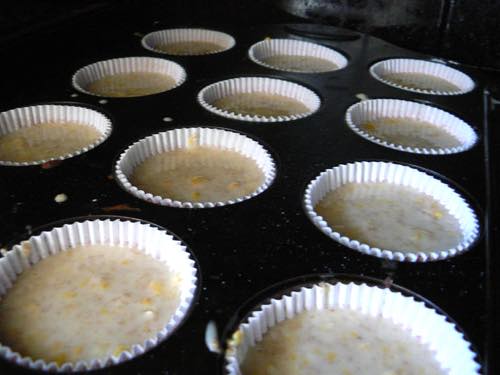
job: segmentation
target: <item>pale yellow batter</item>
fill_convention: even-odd
[[[0,303],[0,342],[23,355],[36,359],[61,363],[105,358],[131,349],[133,344],[143,344],[146,339],[153,337],[167,324],[180,304],[180,277],[165,264],[136,249],[124,247],[101,245],[79,247],[48,257],[22,273]]]
[[[159,73],[143,72],[135,72],[133,73],[125,73],[110,75],[104,77],[89,84],[85,89],[94,94],[107,97],[133,97],[150,95],[166,91],[172,89],[176,83],[174,79],[168,75]]]
[[[448,81],[442,78],[430,75],[419,73],[386,73],[382,75],[383,80],[384,79],[399,85],[410,88],[430,91],[453,92],[459,92],[460,88]]]
[[[218,44],[210,42],[198,41],[184,41],[182,42],[172,42],[161,44],[156,48],[166,53],[173,55],[199,55],[218,52],[224,49],[222,46]]]
[[[333,71],[338,69],[338,66],[334,63],[328,60],[321,58],[308,56],[288,55],[275,55],[259,59],[263,62],[279,69],[283,69],[298,72],[311,73]]]
[[[227,96],[217,100],[212,103],[217,108],[238,114],[244,115],[263,116],[270,117],[298,115],[306,113],[310,111],[308,107],[299,101],[292,98],[275,94],[271,94],[259,92],[253,93],[241,93]]]
[[[450,148],[457,147],[461,145],[460,141],[454,136],[442,128],[431,123],[409,118],[380,118],[361,124],[360,128],[369,134],[387,142],[403,146],[419,148]]]
[[[365,315],[351,310],[320,310],[305,312],[291,319],[286,320],[271,328],[264,336],[262,341],[250,348],[241,365],[243,375],[402,375],[433,375],[446,374],[445,370],[441,369],[431,350],[408,332],[387,319]]]
[[[61,157],[67,154],[76,152],[96,142],[102,135],[97,129],[92,126],[69,122],[47,122],[24,128],[13,132],[0,136],[0,160],[4,161],[19,162],[31,162]]]
[[[245,196],[254,193],[264,181],[264,174],[254,160],[234,151],[201,146],[192,148],[180,149],[159,154],[149,158],[136,167],[131,177],[132,184],[145,191],[162,197],[185,202],[223,202]]]
[[[405,252],[429,252],[447,250],[456,246],[461,242],[462,236],[458,220],[448,212],[449,211],[433,198],[412,188],[399,185],[382,183],[368,183],[358,184],[348,183],[328,193],[315,207],[315,211],[324,218],[332,229],[354,240],[382,249]]]

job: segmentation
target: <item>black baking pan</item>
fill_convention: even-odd
[[[140,44],[140,35],[171,26],[153,20],[134,24],[132,15],[130,21],[117,27],[111,23],[82,23],[49,39],[45,36],[29,40],[29,48],[20,43],[3,52],[8,76],[3,88],[1,111],[37,103],[70,101],[102,111],[113,120],[113,132],[107,141],[89,152],[50,166],[0,167],[0,240],[3,246],[15,239],[29,236],[31,229],[52,222],[78,216],[116,214],[145,220],[166,228],[181,237],[198,260],[201,273],[199,297],[184,324],[162,344],[132,361],[95,372],[111,374],[216,374],[220,372],[220,356],[209,351],[203,340],[208,321],[214,321],[221,333],[248,299],[274,284],[305,274],[333,274],[344,273],[390,280],[424,297],[448,313],[464,331],[478,352],[485,374],[492,350],[487,333],[492,317],[488,308],[490,291],[487,279],[490,227],[489,167],[485,133],[483,79],[480,71],[455,64],[451,65],[469,75],[477,84],[473,91],[459,96],[436,96],[409,92],[390,87],[372,78],[367,70],[374,62],[391,57],[434,58],[397,47],[379,39],[351,31],[322,26],[272,25],[243,28],[207,24],[202,26],[227,32],[236,38],[236,47],[219,54],[196,57],[165,56],[143,49]],[[382,160],[411,165],[427,171],[452,184],[474,207],[482,225],[480,239],[464,254],[442,261],[412,264],[389,261],[361,254],[335,242],[320,232],[306,216],[302,202],[306,185],[321,172],[339,164],[363,160]],[[160,131],[187,126],[209,126],[226,128],[249,135],[267,147],[276,163],[277,174],[273,184],[260,195],[238,204],[208,209],[184,209],[158,206],[135,198],[117,185],[112,173],[117,156],[134,141]],[[371,98],[392,98],[419,101],[441,108],[459,117],[472,126],[480,139],[473,148],[463,153],[438,156],[411,154],[385,148],[361,138],[348,128],[344,120],[345,110],[359,99],[355,96],[361,93]],[[304,119],[281,123],[252,123],[222,118],[206,111],[196,102],[196,95],[206,85],[226,78],[251,75],[281,78],[302,84],[316,92],[323,99],[319,111]],[[146,97],[105,99],[80,93],[71,87],[71,75],[84,65],[105,59],[126,56],[157,56],[176,61],[187,70],[187,82],[174,90]],[[251,62],[247,56],[248,47],[266,37],[288,37],[314,42],[337,49],[348,57],[349,65],[340,71],[318,74],[287,73],[269,69]],[[19,374],[32,372],[0,360],[0,374]],[[53,198],[62,192],[68,196],[67,202],[56,203]]]

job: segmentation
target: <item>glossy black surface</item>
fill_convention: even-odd
[[[486,291],[487,252],[484,225],[481,238],[469,252],[449,260],[422,264],[397,263],[363,255],[338,244],[320,232],[304,214],[302,199],[306,184],[324,170],[342,163],[365,160],[386,160],[413,165],[433,173],[451,183],[471,201],[483,223],[490,204],[486,194],[487,180],[484,136],[482,78],[479,71],[458,67],[476,80],[477,88],[466,95],[442,97],[405,92],[385,85],[370,77],[367,67],[380,59],[399,56],[425,57],[363,34],[356,40],[335,41],[303,38],[339,49],[349,57],[349,64],[345,69],[329,73],[310,75],[279,72],[253,64],[246,56],[247,47],[266,37],[290,37],[283,25],[257,26],[246,28],[211,26],[234,35],[237,47],[221,54],[201,57],[166,57],[185,66],[189,78],[183,85],[169,92],[142,98],[109,99],[103,104],[99,98],[78,93],[71,88],[70,77],[79,68],[89,63],[109,58],[127,56],[161,56],[141,48],[137,29],[145,32],[168,27],[158,22],[139,23],[131,21],[113,29],[103,23],[84,23],[54,34],[52,39],[33,37],[28,45],[16,45],[6,53],[5,68],[9,73],[2,90],[4,97],[0,104],[1,110],[47,101],[71,101],[96,107],[110,116],[113,122],[113,132],[107,141],[90,152],[65,161],[53,168],[29,167],[0,167],[0,240],[4,246],[32,228],[58,220],[82,215],[115,214],[145,219],[167,228],[183,239],[199,261],[202,278],[198,302],[183,326],[164,343],[133,361],[97,372],[115,374],[216,374],[219,357],[207,350],[204,343],[205,326],[209,320],[215,320],[221,332],[241,306],[258,292],[278,282],[310,273],[347,273],[391,280],[431,300],[458,322],[479,352],[483,363],[493,349],[486,346],[486,336],[488,321]],[[253,199],[231,206],[195,210],[161,207],[139,200],[122,190],[111,177],[115,158],[131,143],[140,138],[163,130],[194,125],[219,126],[247,134],[268,148],[277,163],[277,177],[270,188]],[[464,153],[444,156],[413,155],[381,147],[354,134],[344,122],[345,109],[358,100],[355,95],[361,93],[374,98],[402,98],[430,103],[458,115],[478,132],[481,141],[472,149]],[[294,81],[313,89],[322,99],[321,109],[311,117],[287,123],[265,124],[242,122],[217,117],[196,104],[196,93],[206,85],[222,79],[244,75],[270,76]],[[30,372],[0,361],[0,375]],[[62,204],[55,203],[54,196],[63,192],[70,198]],[[336,30],[318,27],[319,33],[329,33]],[[112,208],[125,203],[127,210]],[[163,121],[164,116],[172,118],[172,122]]]
[[[71,26],[81,18],[94,19],[105,14],[112,24],[122,24],[132,13],[136,20],[143,16],[160,18],[173,25],[188,26],[202,23],[244,25],[295,22],[308,22],[347,28],[370,34],[391,42],[399,46],[472,65],[500,69],[500,29],[498,25],[498,15],[500,11],[500,0],[270,0],[218,0],[214,1],[200,0],[74,0],[70,1],[54,0],[17,0],[3,2],[0,8],[0,45],[11,42],[15,43],[26,36],[63,23]]]
[[[500,9],[500,1],[496,0],[480,1],[474,0],[307,0],[275,0],[277,6],[289,13],[316,23],[328,24],[364,32],[387,40],[397,45],[468,64],[500,69],[500,46],[499,42],[500,34],[497,24],[497,16]]]

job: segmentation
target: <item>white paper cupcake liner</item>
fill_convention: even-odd
[[[390,86],[408,91],[426,94],[437,95],[457,95],[464,94],[473,90],[475,85],[472,79],[464,73],[443,64],[428,61],[424,60],[397,58],[380,61],[370,67],[370,73],[376,79]],[[391,80],[384,78],[384,75],[392,73],[416,73],[428,75],[432,77],[441,78],[458,87],[458,91],[449,91],[429,90],[407,87]]]
[[[479,223],[474,212],[463,198],[450,187],[437,179],[417,169],[397,164],[384,162],[358,162],[349,164],[340,165],[322,172],[319,176],[309,183],[305,193],[304,200],[306,213],[320,230],[334,240],[350,248],[365,254],[396,261],[419,262],[442,260],[459,254],[467,250],[479,235]],[[453,216],[457,219],[462,233],[462,240],[457,246],[443,251],[423,252],[402,252],[376,248],[348,237],[338,232],[327,223],[322,216],[318,215],[313,207],[324,198],[327,193],[347,183],[385,183],[411,187],[422,193],[430,196],[438,202]]]
[[[174,55],[184,56],[207,55],[220,53],[230,49],[235,45],[235,39],[230,35],[222,32],[206,29],[184,28],[180,28],[176,29],[169,29],[152,32],[144,36],[141,42],[142,46],[147,49],[154,52],[165,54],[168,54],[157,47],[159,46],[171,43],[186,42],[193,42],[191,41],[213,43],[220,46],[219,50],[197,54],[176,54]]]
[[[41,159],[36,161],[22,162],[16,162],[4,160],[0,160],[0,165],[17,166],[37,165],[53,160],[62,160],[70,158],[88,151],[94,148],[106,140],[110,135],[112,128],[111,122],[106,116],[99,112],[83,107],[67,105],[46,104],[48,105],[38,105],[18,108],[0,113],[0,136],[7,134],[42,123],[51,122],[71,122],[93,127],[102,135],[94,142],[77,151],[49,159]]]
[[[183,67],[172,61],[160,58],[146,57],[125,57],[101,61],[88,65],[80,69],[73,75],[72,80],[73,87],[79,91],[91,95],[101,97],[106,97],[87,90],[88,85],[106,76],[118,74],[142,72],[149,73],[157,73],[169,76],[175,81],[175,85],[171,88],[164,91],[169,91],[181,85],[186,80],[186,73]]]
[[[242,77],[240,78],[230,79],[214,83],[202,89],[198,95],[198,102],[207,110],[220,116],[232,119],[253,122],[280,122],[300,119],[309,116],[318,110],[320,106],[320,98],[313,91],[295,83],[283,80],[261,77]],[[241,93],[255,93],[255,92],[280,95],[294,99],[304,104],[309,110],[304,113],[287,116],[271,116],[247,115],[231,112],[218,108],[213,105],[215,101],[224,97]]]
[[[151,225],[138,222],[104,219],[106,220],[91,220],[72,223],[43,232],[13,247],[0,261],[0,298],[5,295],[15,282],[19,274],[34,266],[40,261],[50,256],[63,252],[80,245],[93,245],[98,244],[134,247],[170,267],[181,275],[181,294],[179,306],[165,327],[154,336],[139,344],[134,345],[130,351],[125,351],[117,356],[110,356],[104,360],[80,361],[76,363],[65,363],[60,366],[53,362],[47,363],[42,359],[24,357],[0,342],[0,356],[19,365],[33,369],[54,372],[67,372],[93,370],[117,364],[131,359],[151,349],[167,338],[176,328],[183,319],[193,301],[197,280],[195,263],[183,244],[165,231]]]
[[[272,56],[286,55],[314,57],[323,59],[333,63],[338,67],[327,72],[329,72],[341,69],[347,66],[348,62],[345,56],[336,50],[313,43],[290,39],[271,39],[261,41],[251,46],[248,52],[249,58],[254,62],[265,67],[277,70],[309,74],[326,73],[324,72],[308,72],[298,71],[290,69],[286,69],[268,64],[262,60]]]
[[[480,366],[475,360],[475,354],[461,332],[458,331],[456,326],[434,310],[428,307],[422,302],[389,289],[353,283],[346,284],[339,282],[334,284],[326,283],[320,283],[310,287],[303,287],[299,290],[275,299],[255,310],[238,328],[229,341],[225,359],[225,365],[226,373],[232,375],[241,375],[240,364],[245,357],[248,350],[261,340],[268,330],[284,320],[292,319],[302,312],[328,309],[333,310],[340,309],[354,311],[374,317],[379,317],[393,322],[430,349],[434,354],[435,358],[443,369],[448,370],[449,375],[470,374],[479,374]]]
[[[146,201],[165,206],[189,208],[209,208],[237,203],[252,198],[267,189],[274,179],[276,173],[275,164],[267,150],[257,142],[250,138],[239,133],[213,128],[196,127],[176,129],[152,135],[136,142],[127,148],[120,156],[115,168],[115,173],[120,184],[129,192],[135,196]],[[132,184],[129,179],[136,167],[150,157],[157,154],[194,146],[189,143],[194,141],[196,146],[214,147],[238,152],[254,161],[264,174],[264,182],[252,194],[240,197],[236,199],[222,202],[190,202],[174,200],[167,197],[156,196],[140,189]]]
[[[401,100],[389,99],[375,99],[371,100],[364,100],[349,107],[346,113],[346,121],[349,127],[356,133],[364,138],[369,140],[382,146],[406,152],[421,154],[427,154],[434,155],[459,153],[467,150],[474,146],[477,140],[477,136],[473,128],[457,117],[449,113],[434,107],[414,102]],[[406,118],[426,122],[440,128],[456,138],[460,142],[459,146],[448,148],[444,147],[426,148],[410,147],[389,142],[366,132],[361,128],[362,124],[382,118],[401,119]]]

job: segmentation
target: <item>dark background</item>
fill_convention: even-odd
[[[2,1],[0,7],[0,45],[9,42],[14,42],[24,35],[41,30],[47,26],[83,16],[90,16],[94,13],[113,10],[113,17],[119,16],[116,12],[133,9],[139,18],[154,9],[155,14],[160,18],[184,25],[209,23],[236,24],[279,23],[302,20],[335,25],[373,34],[397,45],[468,64],[482,66],[500,70],[500,28],[498,24],[500,11],[500,0],[273,0],[212,0],[173,0],[155,1],[125,0],[121,1],[103,0],[46,0],[42,1],[18,0],[14,1]]]

